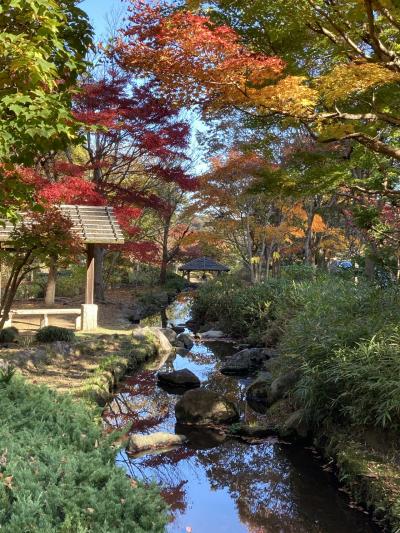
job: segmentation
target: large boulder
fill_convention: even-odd
[[[263,363],[269,356],[267,352],[262,348],[249,348],[238,352],[225,360],[223,365],[220,370],[223,374],[232,375],[244,375],[253,373],[261,367]]]
[[[169,354],[173,351],[173,347],[161,328],[155,327],[146,327],[137,330],[133,332],[133,336],[138,339],[141,337],[145,341],[153,345],[155,351],[157,355]]]
[[[185,333],[182,333],[178,335],[177,340],[178,341],[181,343],[183,343],[184,347],[185,348],[190,350],[194,345],[194,341],[190,335]]]
[[[199,387],[201,383],[198,377],[194,373],[187,369],[184,369],[171,372],[159,372],[157,376],[159,381],[160,382],[165,385],[175,387],[190,388],[194,388]]]
[[[177,333],[171,328],[161,328],[160,331],[162,332],[172,345],[174,345],[175,342],[177,337]]]
[[[260,373],[256,380],[250,384],[246,392],[246,399],[251,405],[251,406],[259,404],[261,406],[268,407],[272,405],[276,402],[284,398],[298,380],[299,376],[299,371],[291,371],[290,373],[284,374],[273,380],[272,375],[268,372],[264,372]]]
[[[217,393],[206,389],[200,388],[187,391],[177,403],[175,407],[175,413],[177,421],[182,424],[206,425],[213,424],[226,424],[234,422],[239,419],[239,415],[237,407],[232,403]]]
[[[250,407],[256,412],[262,414],[266,414],[267,410],[270,405],[270,390],[271,384],[273,380],[272,375],[268,372],[262,372],[257,376],[256,380],[251,383],[246,391],[246,400]]]
[[[157,370],[163,366],[165,362],[174,352],[174,348],[159,327],[145,327],[133,331],[131,339],[132,347],[131,356],[136,362],[136,366],[140,363],[145,363],[145,368],[148,370]]]
[[[230,427],[230,435],[236,437],[240,437],[252,439],[262,439],[270,437],[274,437],[278,435],[278,430],[274,425],[270,424],[262,424],[258,423],[254,425],[244,423],[240,423],[234,425]]]
[[[207,340],[205,339],[213,340],[223,338],[225,337],[225,333],[223,331],[217,330],[209,330],[202,333],[201,334],[201,338]]]
[[[285,397],[289,391],[290,391],[300,378],[300,371],[296,370],[293,370],[276,378],[271,384],[270,393],[270,404],[271,404]]]
[[[303,440],[307,439],[310,435],[310,426],[307,419],[306,413],[304,409],[299,409],[292,413],[285,421],[282,426],[280,430],[280,434],[282,437],[289,438],[295,440]]]
[[[164,448],[169,448],[183,444],[187,441],[187,437],[182,435],[173,434],[161,432],[157,432],[149,435],[131,435],[129,439],[127,448],[130,453],[137,453],[149,450]]]
[[[246,400],[261,401],[265,401],[269,397],[271,386],[273,380],[272,375],[268,372],[261,372],[257,377],[249,386],[246,392]]]

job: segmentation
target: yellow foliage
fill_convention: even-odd
[[[316,129],[319,135],[321,141],[329,139],[340,139],[355,132],[356,130],[354,124],[347,122],[338,123],[332,122],[326,122],[326,124],[322,121],[317,125]]]
[[[347,99],[351,94],[364,92],[372,88],[400,81],[400,73],[392,71],[376,63],[350,63],[337,65],[330,73],[320,78],[317,85],[321,95],[329,106],[338,101]]]
[[[242,96],[241,100],[234,103],[243,105],[246,104],[265,107],[269,110],[277,111],[294,116],[301,117],[306,117],[313,113],[318,99],[318,92],[305,84],[306,78],[298,76],[286,76],[273,85],[269,85],[262,88],[248,88],[246,91],[246,97]],[[236,99],[239,93],[235,92]]]

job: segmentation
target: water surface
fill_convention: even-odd
[[[120,453],[117,460],[130,476],[148,482],[154,481],[159,484],[164,497],[171,507],[171,520],[167,529],[170,533],[292,533],[369,533],[380,531],[363,512],[349,507],[348,499],[337,490],[332,474],[324,471],[312,450],[299,448],[273,439],[260,441],[251,445],[235,440],[224,440],[220,433],[200,430],[191,434],[191,444],[168,451],[131,458],[125,451]],[[174,406],[179,396],[170,393],[157,386],[157,371],[142,370],[123,382],[106,417],[106,422],[115,427],[129,426],[132,433],[148,434],[157,431],[175,432]],[[202,386],[223,394],[239,406],[242,420],[250,422],[260,417],[245,403],[245,390],[250,380],[226,376],[218,372],[223,360],[235,351],[235,347],[226,343],[211,342],[206,344],[197,342],[191,352],[172,355],[161,368],[168,371],[189,368],[202,380]],[[169,323],[179,324],[190,319],[190,297],[184,297],[166,310]],[[153,317],[149,322],[153,325],[161,325],[161,318]]]

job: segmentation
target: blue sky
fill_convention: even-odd
[[[121,10],[126,9],[126,2],[122,2],[121,0],[85,0],[81,2],[80,7],[87,12],[92,24],[95,29],[97,37],[100,39],[105,32],[107,26],[106,17],[113,12],[118,12]]]

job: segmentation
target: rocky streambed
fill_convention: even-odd
[[[256,384],[251,374],[261,361],[273,361],[276,353],[244,348],[218,338],[224,336],[215,331],[199,340],[185,324],[190,318],[191,295],[181,295],[180,299],[169,307],[162,317],[151,317],[149,325],[165,325],[165,319],[175,328],[163,332],[177,348],[169,357],[142,369],[124,380],[104,413],[104,421],[110,427],[129,427],[128,449],[119,453],[118,462],[134,479],[158,483],[171,509],[171,521],[167,530],[174,533],[199,532],[325,532],[356,533],[378,531],[365,513],[351,507],[346,497],[338,491],[332,474],[323,467],[316,451],[285,442],[278,436],[259,402],[262,386],[271,391],[270,375],[267,368]],[[275,395],[280,393],[279,384],[275,384]]]

